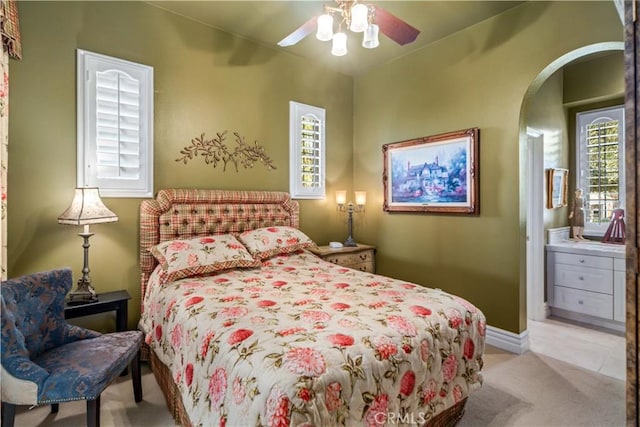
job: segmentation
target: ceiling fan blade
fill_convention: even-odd
[[[296,44],[307,36],[313,32],[316,27],[317,16],[311,19],[294,31],[279,42],[278,43],[279,46],[284,47],[291,46]]]
[[[400,45],[404,45],[415,41],[420,32],[420,31],[390,13],[384,9],[377,7],[375,9],[375,22],[379,27],[380,31],[388,37]]]

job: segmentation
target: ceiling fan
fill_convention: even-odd
[[[293,46],[316,30],[316,38],[322,41],[332,40],[333,44],[331,53],[336,56],[341,56],[347,54],[346,43],[346,35],[343,30],[347,28],[353,32],[364,32],[363,47],[368,48],[376,48],[379,44],[378,35],[379,31],[400,45],[405,45],[415,41],[420,31],[382,8],[369,4],[364,4],[357,0],[335,0],[337,6],[324,6],[324,13],[312,18],[283,39],[277,44],[282,47]],[[334,33],[334,15],[337,16],[338,26]]]

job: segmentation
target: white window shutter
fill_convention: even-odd
[[[290,101],[290,193],[293,198],[306,199],[321,199],[325,197],[325,118],[326,114],[324,109]]]
[[[143,65],[81,50],[78,50],[78,186],[98,186],[103,197],[151,197],[153,192],[153,68]]]

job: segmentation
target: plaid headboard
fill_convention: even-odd
[[[287,192],[210,190],[200,189],[164,189],[159,191],[155,199],[142,201],[140,208],[140,241],[141,295],[145,295],[147,282],[157,263],[148,249],[163,241],[227,233],[238,234],[244,231],[271,226],[288,226],[299,228],[299,203],[291,199]]]

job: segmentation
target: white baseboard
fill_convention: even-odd
[[[486,344],[517,354],[522,354],[530,349],[529,334],[528,330],[523,331],[522,333],[518,334],[487,325],[486,330]]]

